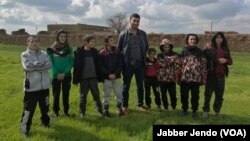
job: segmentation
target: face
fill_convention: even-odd
[[[150,52],[148,55],[149,58],[154,58],[156,54],[155,52]]]
[[[28,41],[28,48],[34,50],[38,50],[39,48],[39,40],[36,38],[30,38]]]
[[[85,41],[85,46],[89,48],[93,48],[95,45],[95,39],[90,40],[89,42]]]
[[[165,44],[163,48],[162,46],[163,52],[168,52],[170,50],[170,46],[171,45],[167,44],[166,45]]]
[[[222,44],[223,40],[221,36],[222,35],[218,35],[215,40],[217,45],[218,43],[219,45]]]
[[[114,38],[109,38],[108,42],[106,43],[108,47],[109,46],[115,46],[115,42]]]
[[[130,28],[135,29],[137,29],[139,27],[140,19],[135,17],[132,17],[129,22],[130,26]]]
[[[65,33],[61,33],[59,36],[59,42],[62,44],[66,43],[66,40],[67,38]]]
[[[192,46],[196,46],[197,42],[196,36],[189,35],[191,36],[188,37],[188,45]]]

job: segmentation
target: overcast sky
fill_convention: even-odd
[[[0,29],[2,28],[7,29],[7,34],[24,27],[28,33],[33,34],[41,30],[47,30],[47,24],[73,24],[80,23],[107,26],[106,21],[107,18],[119,12],[125,12],[128,16],[132,13],[136,12],[141,15],[140,28],[149,33],[153,32],[156,33],[202,33],[205,31],[210,31],[212,21],[212,31],[236,31],[242,33],[250,33],[250,0],[0,0]]]

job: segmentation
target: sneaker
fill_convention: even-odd
[[[151,109],[151,106],[149,105],[146,106],[147,109]]]
[[[59,113],[58,112],[54,112],[54,117],[57,118],[59,117]]]
[[[102,114],[106,117],[110,117],[110,115],[109,111],[106,111]]]
[[[129,110],[126,106],[126,108],[123,108],[123,112],[125,116],[129,115]]]
[[[80,118],[83,118],[85,115],[85,113],[80,113]]]
[[[203,112],[202,118],[207,119],[208,117],[208,112]]]
[[[192,118],[195,119],[197,119],[198,118],[198,114],[195,112],[192,113]]]
[[[145,107],[141,106],[136,108],[138,109],[137,110],[140,112],[148,112],[148,111]]]
[[[66,116],[64,117],[68,117],[72,116],[68,113],[63,114]]]
[[[24,132],[22,133],[25,138],[28,138],[29,137],[29,133],[28,132]]]
[[[162,110],[161,106],[158,106],[157,108],[159,112],[162,112]]]
[[[223,119],[222,115],[220,113],[216,113],[215,116],[217,119]]]
[[[181,115],[183,117],[188,115],[188,112],[187,111],[183,111],[180,113],[180,117]]]
[[[50,128],[50,124],[42,124],[44,128]]]

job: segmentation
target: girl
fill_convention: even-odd
[[[53,100],[53,110],[56,118],[57,117],[59,116],[59,111],[60,109],[59,104],[60,92],[62,88],[63,103],[64,107],[64,115],[69,117],[71,115],[68,113],[69,107],[69,93],[71,85],[71,70],[73,66],[73,53],[72,49],[69,45],[67,39],[67,32],[60,29],[57,33],[55,43],[49,48],[47,50],[49,57],[52,63],[52,68],[51,72],[52,80]]]
[[[227,41],[223,33],[219,32],[212,38],[211,45],[207,45],[204,51],[207,59],[208,61],[207,65],[208,69],[208,73],[207,77],[208,79],[207,83],[205,87],[205,96],[203,110],[204,111],[203,116],[204,118],[208,118],[208,113],[210,110],[210,103],[211,97],[213,92],[215,92],[215,98],[213,108],[216,117],[220,119],[222,118],[220,112],[222,105],[225,86],[225,79],[228,75],[229,70],[228,69],[228,65],[232,65],[233,62],[231,57],[229,48],[227,42]]]

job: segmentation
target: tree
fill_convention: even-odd
[[[121,13],[118,13],[112,16],[107,19],[107,24],[111,27],[115,29],[118,34],[126,28],[128,24],[127,17],[126,13],[119,12]]]

